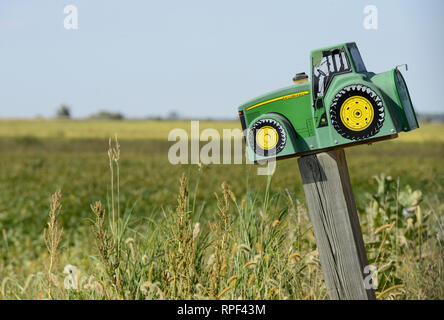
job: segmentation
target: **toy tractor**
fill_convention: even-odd
[[[251,161],[260,162],[319,152],[340,146],[344,147],[360,143],[369,143],[381,140],[396,138],[399,132],[412,130],[419,127],[404,78],[397,67],[389,71],[377,74],[367,71],[356,44],[352,42],[311,51],[311,85],[305,73],[299,73],[293,79],[294,85],[265,94],[249,101],[239,107],[239,115],[247,146],[247,152]]]

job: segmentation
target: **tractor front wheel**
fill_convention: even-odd
[[[336,131],[344,138],[352,140],[362,140],[373,136],[377,134],[382,126],[385,118],[384,108],[382,100],[371,88],[363,85],[350,85],[340,90],[336,95],[330,107],[330,116],[332,124]]]
[[[284,149],[286,142],[287,138],[285,130],[281,123],[275,120],[270,118],[262,119],[255,122],[251,128],[248,137],[250,145],[256,154],[262,156],[270,156],[275,155]]]

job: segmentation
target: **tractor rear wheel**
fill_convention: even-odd
[[[330,116],[332,124],[336,131],[344,138],[352,140],[362,140],[373,136],[377,134],[382,126],[385,118],[384,108],[382,100],[373,90],[366,86],[362,85],[350,85],[340,90],[336,95],[330,107]]]
[[[261,119],[255,122],[251,128],[248,135],[249,143],[253,150],[257,155],[264,156],[271,156],[276,154],[283,150],[285,146],[287,138],[285,130],[282,124],[276,120],[269,118]]]

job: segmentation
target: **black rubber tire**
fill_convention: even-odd
[[[257,155],[264,156],[270,156],[275,155],[282,151],[286,145],[287,137],[285,130],[282,124],[276,120],[269,118],[261,119],[255,122],[249,131],[248,137],[250,146]],[[278,136],[278,141],[276,145],[273,149],[267,150],[262,149],[256,142],[256,134],[258,130],[265,126],[270,126],[277,130]]]
[[[362,85],[349,85],[340,90],[336,95],[330,107],[330,116],[331,122],[336,131],[343,137],[350,140],[361,140],[369,138],[377,134],[382,127],[385,117],[384,107],[382,99],[369,87]],[[367,128],[361,131],[354,131],[347,128],[341,120],[340,113],[341,108],[344,102],[351,96],[361,96],[370,101],[374,109],[374,115],[373,120]]]

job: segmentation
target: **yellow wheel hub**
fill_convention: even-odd
[[[259,129],[256,134],[256,142],[259,146],[261,148],[264,150],[270,150],[276,147],[277,144],[279,139],[278,133],[276,129],[270,126],[264,126]]]
[[[352,96],[345,101],[342,105],[340,111],[340,117],[343,124],[349,129],[353,131],[360,131],[364,130],[369,127],[372,122],[374,118],[374,110],[373,106],[367,98],[360,96]]]

